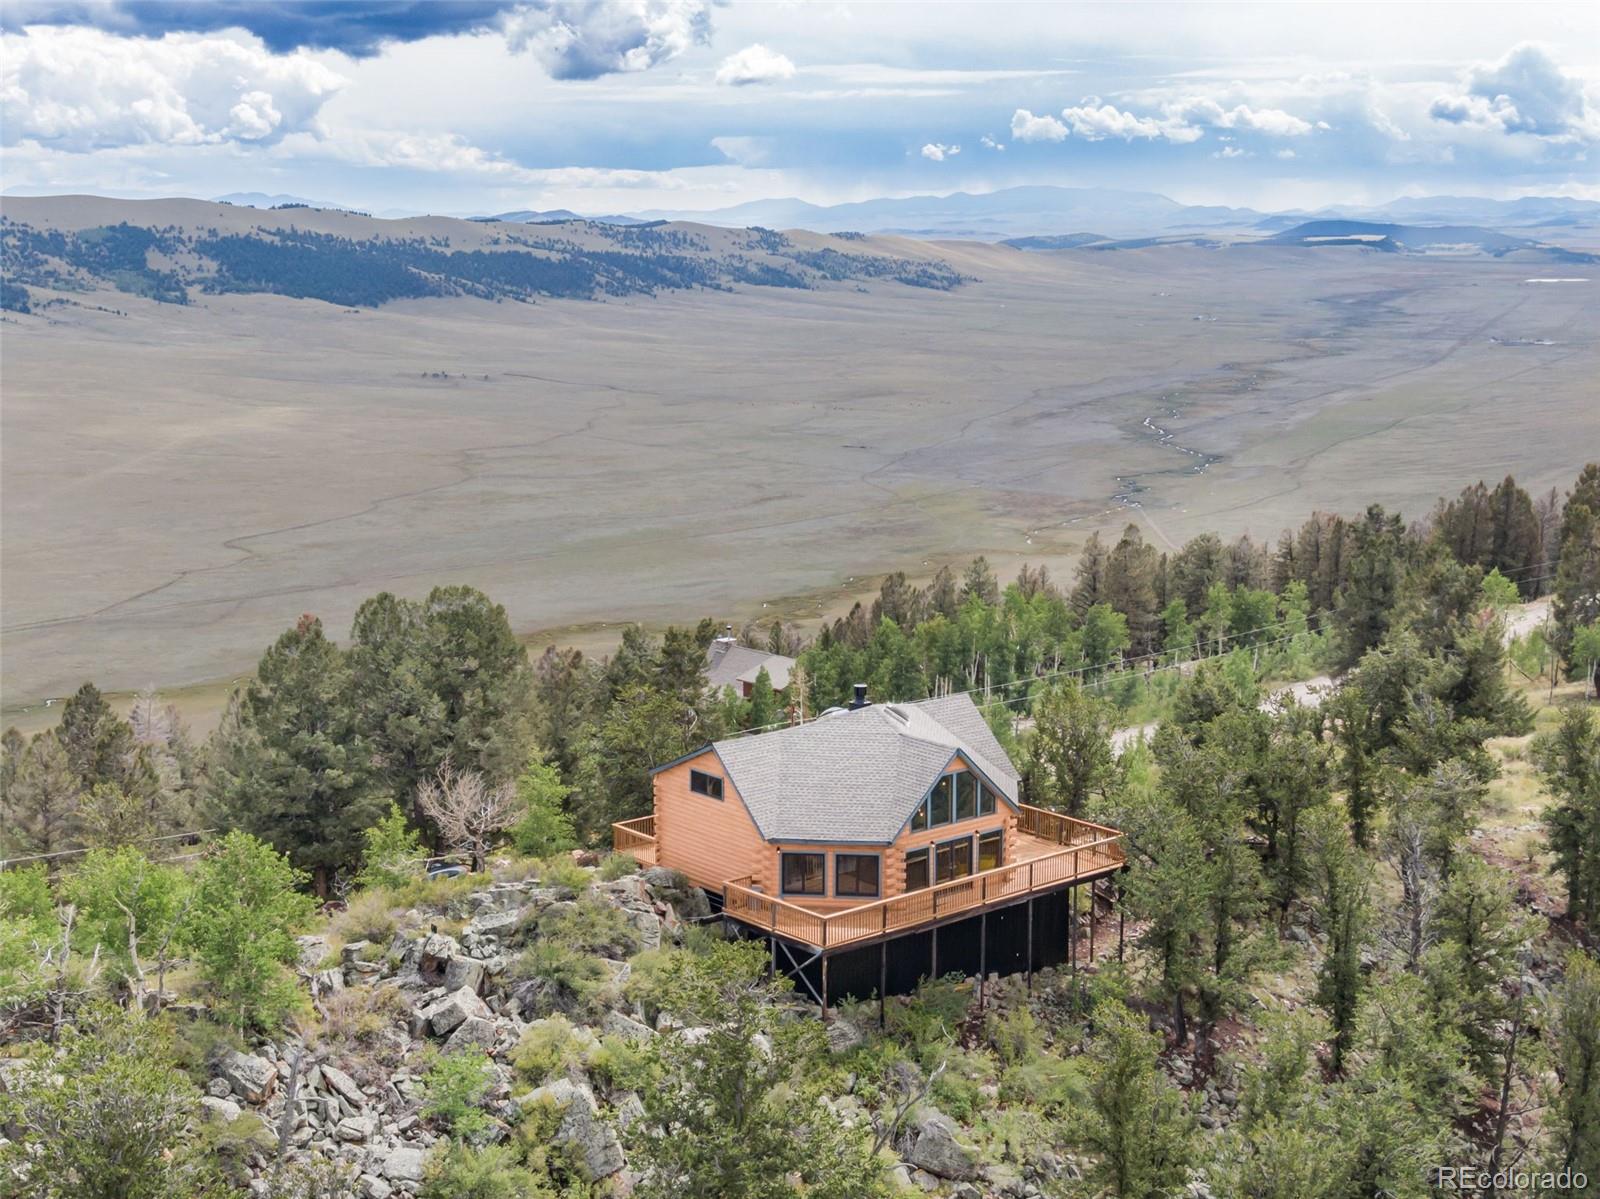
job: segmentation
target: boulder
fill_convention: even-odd
[[[321,1077],[330,1090],[358,1109],[365,1106],[366,1099],[359,1087],[349,1075],[329,1064],[323,1064],[320,1068]]]
[[[475,1047],[487,1050],[494,1046],[497,1035],[496,1025],[489,1019],[472,1016],[461,1022],[448,1037],[444,1044],[444,1052],[449,1053],[466,1048]]]
[[[620,1037],[633,1042],[647,1042],[654,1036],[654,1032],[646,1025],[619,1012],[608,1011],[603,1018],[601,1026],[604,1033]]]
[[[377,1120],[370,1116],[350,1116],[341,1120],[336,1127],[335,1134],[340,1141],[348,1142],[363,1143],[371,1139],[377,1131]]]
[[[361,1199],[388,1199],[393,1193],[393,1188],[387,1181],[373,1174],[363,1174],[359,1179]]]
[[[624,1156],[615,1130],[600,1117],[594,1095],[587,1087],[567,1079],[557,1079],[515,1100],[524,1111],[536,1106],[547,1106],[560,1114],[560,1120],[553,1137],[554,1142],[571,1150],[581,1173],[590,1182],[615,1174],[623,1168]]]
[[[218,1120],[224,1123],[232,1123],[241,1117],[242,1111],[239,1105],[230,1099],[220,1098],[210,1095],[206,1095],[200,1099],[200,1105],[209,1118]]]
[[[409,1145],[395,1145],[375,1163],[373,1172],[392,1183],[415,1185],[422,1181],[427,1153],[424,1149]]]
[[[296,951],[296,964],[300,970],[308,973],[314,971],[328,955],[328,942],[326,936],[316,935],[304,935],[295,937]]]
[[[978,1155],[974,1149],[957,1141],[954,1122],[936,1109],[926,1109],[917,1119],[912,1147],[907,1159],[912,1164],[939,1178],[956,1181],[970,1181],[979,1177]]]
[[[277,1067],[265,1058],[230,1050],[222,1058],[218,1068],[218,1074],[228,1081],[234,1094],[252,1103],[262,1103],[273,1091],[277,1078]]]
[[[478,937],[492,936],[502,938],[514,931],[520,919],[519,912],[512,910],[486,912],[475,917],[466,927],[463,937],[471,936]]]
[[[485,969],[481,960],[468,957],[457,957],[449,960],[445,968],[444,985],[447,990],[454,992],[466,988],[477,994],[482,994],[485,974]]]
[[[463,988],[448,994],[420,1013],[432,1033],[440,1036],[448,1034],[469,1018],[488,1019],[492,1013],[477,994],[469,989]]]

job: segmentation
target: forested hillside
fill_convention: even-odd
[[[1029,568],[1003,588],[982,558],[923,587],[890,575],[876,601],[806,637],[782,623],[742,636],[799,659],[787,691],[711,694],[703,671],[716,620],[655,636],[633,627],[607,660],[555,649],[530,662],[497,604],[465,586],[367,600],[342,643],[307,614],[268,648],[213,736],[198,744],[159,695],[142,695],[125,718],[86,683],[48,733],[4,735],[0,801],[0,1196],[595,1197],[600,1195],[853,1198],[899,1194],[1340,1199],[1437,1194],[1445,1167],[1501,1176],[1479,1194],[1577,1197],[1600,1178],[1600,707],[1600,464],[1589,464],[1563,495],[1476,483],[1412,524],[1396,513],[1314,514],[1272,547],[1202,536],[1165,555],[1130,528],[1112,545],[1091,538],[1069,587]],[[1026,800],[1124,829],[1130,867],[1119,883],[1126,938],[1031,980],[928,979],[913,998],[817,1013],[767,973],[766,949],[730,940],[683,878],[607,851],[609,823],[648,810],[648,769],[712,738],[808,720],[864,680],[879,701],[970,690],[1021,769]],[[1313,700],[1265,702],[1278,681],[1333,676]],[[1507,615],[1548,599],[1549,620],[1514,637]],[[1114,731],[1148,721],[1156,731],[1118,754]],[[466,868],[450,879],[424,873],[441,858]]]
[[[544,297],[595,299],[691,289],[728,290],[742,286],[808,289],[845,282],[883,280],[914,287],[947,289],[960,285],[963,277],[938,258],[880,254],[836,239],[806,235],[803,243],[766,229],[714,230],[663,222],[626,226],[576,220],[536,226],[434,219],[425,233],[390,232],[395,223],[295,207],[270,214],[181,201],[186,219],[155,224],[118,223],[71,228],[0,217],[0,266],[4,272],[5,308],[26,313],[49,299],[34,292],[71,294],[107,288],[179,305],[211,293],[268,293],[355,307],[374,307],[400,299],[457,296],[525,302]]]

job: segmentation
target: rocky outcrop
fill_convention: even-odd
[[[558,1119],[552,1140],[567,1150],[586,1179],[592,1182],[621,1171],[625,1163],[622,1149],[616,1131],[601,1117],[593,1092],[586,1086],[567,1079],[558,1079],[517,1099],[516,1103],[526,1113],[538,1107],[548,1108]]]
[[[272,1092],[277,1080],[278,1074],[274,1063],[262,1057],[230,1050],[219,1060],[216,1075],[228,1083],[233,1094],[252,1104],[258,1104],[266,1100]]]
[[[913,1165],[939,1178],[960,1181],[972,1181],[980,1176],[979,1158],[976,1150],[957,1139],[955,1122],[936,1109],[926,1109],[918,1117],[914,1126],[914,1134],[907,1160]]]

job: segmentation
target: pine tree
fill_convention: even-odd
[[[1554,1167],[1585,1175],[1591,1186],[1600,1175],[1600,961],[1580,950],[1573,950],[1566,960],[1565,978],[1558,997],[1556,1067],[1561,1086],[1551,1129],[1554,1142]],[[1576,1199],[1579,1191],[1569,1192]]]
[[[1568,708],[1555,732],[1539,737],[1534,743],[1533,758],[1545,785],[1556,801],[1545,811],[1544,820],[1550,847],[1556,858],[1556,870],[1564,876],[1568,915],[1592,928],[1600,923],[1600,724],[1591,712],[1582,708]]]
[[[1317,919],[1327,938],[1324,958],[1318,973],[1317,1000],[1328,1013],[1334,1029],[1332,1065],[1336,1073],[1343,1070],[1345,1056],[1351,1046],[1364,980],[1361,965],[1362,952],[1370,936],[1372,919],[1371,866],[1363,851],[1350,843],[1344,823],[1333,809],[1323,809],[1312,816],[1309,830],[1313,856],[1313,874],[1318,903]]]
[[[1354,527],[1352,552],[1345,586],[1340,590],[1335,618],[1341,637],[1342,662],[1347,666],[1359,661],[1362,655],[1382,642],[1393,621],[1402,579],[1401,555],[1403,528],[1399,517],[1386,515],[1381,505],[1371,505],[1362,522]]]
[[[1117,776],[1111,736],[1115,726],[1115,708],[1109,703],[1086,692],[1074,681],[1043,690],[1033,704],[1034,729],[1028,743],[1031,769],[1028,773],[1031,803],[1081,816],[1092,797],[1106,797]]]
[[[363,833],[384,811],[388,799],[374,770],[372,751],[357,730],[350,669],[343,653],[325,637],[320,621],[306,615],[262,657],[256,676],[236,698],[233,714],[218,731],[211,789],[212,800],[226,822],[254,834],[288,856],[296,867],[313,873],[318,895],[327,896],[336,871],[359,860]]]

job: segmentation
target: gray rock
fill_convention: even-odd
[[[216,1097],[208,1094],[200,1099],[201,1106],[207,1114],[208,1118],[213,1118],[226,1123],[231,1123],[238,1119],[242,1113],[240,1106],[230,1099]]]
[[[619,1012],[608,1011],[602,1019],[602,1032],[636,1042],[647,1042],[654,1036],[654,1032],[646,1025]]]
[[[593,1093],[586,1087],[566,1079],[557,1079],[519,1098],[515,1102],[525,1111],[534,1106],[549,1106],[562,1115],[554,1136],[555,1142],[573,1150],[581,1173],[591,1182],[617,1173],[625,1165],[622,1149],[615,1130],[600,1117]]]
[[[335,1134],[340,1141],[362,1143],[371,1139],[377,1131],[377,1120],[370,1116],[350,1116],[341,1120],[336,1127]]]
[[[444,1042],[444,1050],[448,1053],[471,1047],[490,1049],[494,1046],[497,1034],[496,1026],[492,1020],[473,1016],[461,1022]]]
[[[319,935],[304,935],[295,938],[298,969],[308,973],[315,970],[328,954],[328,943],[326,937]]]
[[[362,1199],[388,1199],[394,1192],[394,1188],[385,1180],[375,1175],[369,1174],[363,1174],[359,1180]]]
[[[207,1095],[217,1098],[226,1099],[233,1095],[232,1086],[226,1078],[214,1077],[208,1081],[206,1088]]]
[[[486,912],[474,918],[469,924],[463,934],[481,937],[491,936],[502,938],[514,931],[520,919],[518,911],[514,910]]]
[[[341,950],[341,964],[347,965],[370,958],[371,941],[359,940],[344,945]]]
[[[398,1145],[391,1148],[377,1164],[374,1172],[390,1182],[404,1184],[417,1184],[422,1180],[426,1158],[425,1149],[410,1145]]]
[[[421,1013],[433,1033],[440,1036],[448,1034],[469,1018],[489,1019],[491,1012],[473,990],[462,988],[447,995]]]
[[[321,1077],[330,1090],[358,1109],[365,1106],[366,1099],[359,1087],[351,1077],[330,1064],[323,1064],[320,1068]]]
[[[980,1176],[976,1150],[957,1141],[954,1122],[936,1109],[926,1109],[917,1119],[912,1147],[907,1159],[914,1165],[940,1178],[959,1181],[970,1181]]]
[[[449,960],[446,966],[444,981],[446,989],[453,992],[466,988],[477,994],[482,994],[485,972],[482,961],[468,957],[457,957]]]
[[[277,1079],[277,1067],[267,1059],[230,1050],[223,1057],[219,1065],[218,1074],[229,1082],[233,1093],[252,1103],[261,1103],[272,1093]]]

